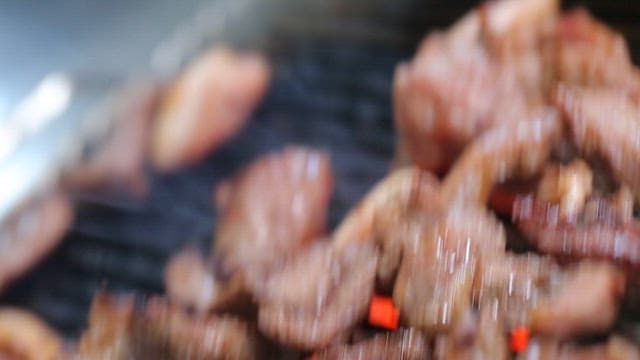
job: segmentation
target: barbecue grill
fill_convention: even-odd
[[[8,289],[0,298],[0,303],[26,306],[36,311],[66,336],[75,338],[86,324],[89,304],[96,291],[103,288],[149,294],[163,292],[163,269],[168,257],[182,247],[190,245],[208,251],[217,217],[211,203],[213,185],[231,175],[258,155],[291,143],[305,144],[327,150],[331,155],[336,184],[330,207],[330,224],[333,228],[349,209],[389,168],[394,146],[390,87],[395,64],[410,57],[418,41],[430,28],[445,27],[478,2],[468,0],[442,3],[434,0],[363,1],[355,0],[240,2],[212,1],[161,45],[150,66],[151,72],[160,79],[172,76],[208,43],[221,40],[264,50],[275,65],[273,80],[265,99],[241,134],[198,165],[174,175],[163,176],[147,172],[151,190],[147,200],[91,196],[77,198],[77,218],[61,245],[42,263]],[[640,54],[640,6],[620,0],[582,2],[598,17],[626,35],[636,63]],[[215,23],[214,13],[235,5],[232,17],[219,24]],[[566,8],[576,3],[564,1]]]

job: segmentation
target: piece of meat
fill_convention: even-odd
[[[493,51],[500,51],[500,56],[508,56],[512,53],[518,55],[526,48],[537,42],[551,30],[555,24],[559,11],[559,0],[504,0],[498,1],[494,0],[485,3],[479,7],[482,27],[482,35]]]
[[[548,40],[552,38],[559,13],[559,0],[507,0],[505,1],[490,1],[480,6],[479,10],[481,15],[483,42],[500,66],[515,74],[519,91],[523,93],[526,99],[528,108],[532,109],[547,102],[547,94],[553,82],[554,73],[550,54],[555,50],[553,41]],[[508,121],[519,121],[518,117],[504,120]],[[508,102],[507,97],[497,101]]]
[[[426,39],[412,62],[399,65],[396,69],[393,87],[394,121],[411,162],[424,169],[440,173],[446,171],[465,145],[477,135],[495,124],[519,117],[528,112],[523,92],[517,87],[516,75],[492,62],[485,49],[476,44],[450,44],[444,34],[433,34]],[[500,101],[508,95],[512,101]]]
[[[56,332],[35,315],[22,309],[8,307],[4,307],[0,309],[0,359],[11,360],[53,360],[60,359],[63,355],[63,342]]]
[[[518,355],[517,360],[636,360],[640,359],[640,351],[636,345],[621,337],[613,335],[606,343],[584,346],[570,345],[562,345],[557,340],[545,339],[535,339],[531,341],[526,351]]]
[[[325,359],[329,360],[362,360],[366,359],[375,360],[389,360],[396,359],[409,360],[428,359],[430,358],[428,342],[422,333],[414,329],[401,329],[394,332],[376,335],[369,339],[361,341],[351,345],[343,345],[331,347],[313,355],[310,359],[317,360]]]
[[[582,160],[575,160],[566,166],[554,165],[548,165],[544,171],[537,190],[537,197],[544,202],[555,203],[560,204],[560,215],[566,218],[570,218],[576,216],[583,210],[587,197],[591,194],[593,179],[593,175],[587,163]]]
[[[95,360],[107,359],[112,360],[129,360],[135,352],[135,342],[131,329],[135,308],[135,298],[131,296],[117,298],[106,293],[100,292],[94,296],[90,311],[88,329],[84,331],[78,343],[77,352],[80,359]]]
[[[609,200],[601,197],[594,197],[588,200],[582,213],[572,219],[565,219],[560,216],[559,205],[540,202],[534,196],[522,196],[517,198],[514,204],[513,219],[517,226],[535,247],[540,252],[562,258],[572,258],[576,259],[591,258],[609,260],[631,268],[638,268],[640,264],[640,225],[635,221],[628,221],[628,216],[621,216]]]
[[[624,37],[591,17],[586,9],[576,9],[562,16],[557,23],[554,38],[555,50],[553,54],[553,67],[557,81],[575,85],[579,85],[625,89],[637,89],[639,84],[638,72],[633,65]]]
[[[138,316],[134,317],[132,328],[138,350],[138,357],[152,359],[255,359],[259,357],[278,356],[268,348],[258,333],[248,324],[238,319],[229,316],[207,317],[193,317],[176,307],[159,298],[152,298],[146,305],[144,311]]]
[[[530,116],[545,100],[543,92],[549,85],[550,71],[545,69],[544,49],[540,45],[542,38],[552,31],[558,5],[556,0],[526,1],[503,0],[490,2],[471,12],[445,33],[433,33],[424,40],[411,62],[401,64],[396,69],[393,86],[394,120],[401,138],[402,150],[414,165],[439,173],[445,172],[466,144],[486,130],[499,124],[517,122]]]
[[[403,247],[406,242],[420,241],[422,224],[430,215],[439,209],[439,182],[433,175],[416,167],[406,167],[394,171],[376,185],[345,218],[333,235],[334,244],[338,249],[353,243],[373,242],[380,249],[380,256],[376,273],[379,287],[391,289],[400,263]]]
[[[501,321],[506,329],[511,329],[529,323],[529,313],[541,300],[546,298],[551,290],[551,287],[560,275],[561,270],[551,258],[541,257],[533,254],[521,255],[508,254],[486,259],[479,268],[474,279],[473,292],[474,302],[482,308],[491,308],[495,313],[496,318]]]
[[[99,294],[94,301],[91,312],[89,326],[81,338],[78,348],[78,356],[82,359],[195,359],[254,359],[269,353],[269,349],[256,331],[248,324],[230,316],[206,317],[194,316],[160,298],[152,298],[141,308],[135,306],[133,296],[120,300],[109,295]]]
[[[242,280],[238,277],[234,277],[225,280],[216,274],[215,267],[207,262],[196,249],[188,248],[171,257],[165,272],[165,284],[167,296],[172,300],[203,314],[210,311],[223,312],[232,312],[242,314],[249,314],[255,311],[249,295],[245,290]]]
[[[329,242],[318,242],[305,252],[293,258],[278,272],[272,274],[257,293],[257,298],[259,305],[259,328],[266,335],[281,344],[303,350],[315,350],[328,346],[340,335],[363,319],[366,315],[370,299],[373,293],[377,255],[374,248],[369,244],[354,244],[338,251]]]
[[[268,154],[252,163],[234,182],[216,230],[214,248],[214,258],[219,260],[222,265],[222,276],[240,275],[250,291],[255,283],[259,283],[267,276],[270,268],[281,263],[283,258],[305,247],[325,231],[328,205],[332,184],[332,176],[328,157],[325,153],[300,147],[289,147],[279,152]]]
[[[614,193],[611,199],[611,204],[614,209],[619,216],[622,222],[629,222],[633,220],[634,197],[631,191],[627,186],[623,185]]]
[[[582,261],[564,274],[565,278],[551,289],[551,293],[549,297],[540,301],[532,310],[530,314],[530,327],[533,332],[564,339],[586,334],[603,334],[611,328],[616,320],[625,289],[625,277],[623,272],[612,265],[605,263]]]
[[[144,173],[144,164],[148,154],[148,144],[152,117],[157,107],[161,92],[160,87],[154,84],[134,84],[124,90],[119,96],[114,106],[114,111],[110,116],[114,117],[113,123],[102,143],[83,156],[79,165],[64,174],[62,181],[65,187],[74,192],[82,191],[103,192],[107,193],[125,190],[133,195],[140,196],[145,195],[148,191],[148,187]]]
[[[485,2],[480,8],[484,36],[500,39],[506,39],[521,31],[531,32],[535,33],[535,28],[541,26],[541,22],[549,20],[554,20],[559,11],[559,2],[556,0],[507,0],[495,1]]]
[[[528,177],[539,171],[547,159],[554,144],[560,137],[562,128],[555,112],[545,112],[535,119],[510,123],[491,129],[483,134],[466,148],[445,179],[442,188],[442,195],[447,203],[464,204],[469,202],[483,204],[487,202],[493,186],[515,176]]]
[[[386,226],[405,219],[407,215],[416,210],[428,212],[439,208],[439,201],[437,195],[439,188],[439,181],[430,173],[415,167],[410,166],[395,170],[377,183],[357,205],[354,209],[350,211],[335,231],[333,237],[335,246],[339,248],[352,243],[360,243],[369,241],[375,238],[375,228],[381,221]]]
[[[28,270],[45,256],[59,243],[71,224],[73,217],[73,211],[72,204],[66,196],[58,193],[54,193],[33,200],[19,209],[2,224],[0,224],[0,292],[12,281]]]
[[[457,324],[450,333],[438,335],[435,340],[434,359],[443,360],[467,360],[481,359],[504,360],[510,359],[506,333],[501,321],[496,318],[491,307],[481,308],[479,314],[469,314],[466,320]]]
[[[498,221],[483,209],[471,207],[465,208],[460,207],[447,211],[427,226],[423,233],[422,240],[405,247],[402,261],[393,292],[394,303],[400,308],[402,321],[407,325],[427,330],[448,330],[471,306],[473,283],[478,264],[485,257],[500,256],[505,250],[505,230]]]
[[[589,88],[560,84],[554,94],[555,104],[563,111],[564,117],[570,129],[572,139],[579,150],[584,156],[599,156],[606,160],[618,182],[628,185],[637,199],[640,195],[640,120],[640,110],[637,103],[625,90],[601,88]]]
[[[255,53],[244,53],[235,51],[223,46],[217,46],[202,55],[181,74],[168,89],[163,98],[153,127],[151,157],[155,166],[162,171],[173,171],[195,163],[217,148],[242,128],[267,89],[270,75],[269,65],[263,56]]]
[[[603,333],[612,326],[616,318],[624,292],[625,278],[622,272],[609,264],[584,261],[567,269],[561,269],[552,259],[531,254],[527,255],[508,255],[502,258],[496,257],[482,264],[474,283],[474,301],[481,307],[492,308],[497,318],[504,322],[507,329],[525,325],[535,332],[556,338],[567,339],[582,335],[591,335]]]

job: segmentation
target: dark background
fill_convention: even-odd
[[[394,144],[391,120],[390,85],[395,64],[410,57],[418,40],[430,28],[447,26],[478,1],[350,1],[292,2],[296,6],[273,0],[274,7],[281,16],[269,33],[267,50],[275,65],[274,79],[267,97],[246,129],[237,138],[196,167],[172,176],[148,175],[153,190],[147,200],[100,199],[79,201],[76,222],[60,247],[45,261],[0,297],[0,304],[13,304],[32,308],[67,336],[74,338],[85,325],[88,307],[95,291],[104,287],[117,291],[134,290],[142,294],[161,293],[163,267],[169,255],[185,244],[194,244],[206,251],[210,245],[215,219],[211,202],[211,190],[214,184],[260,154],[290,143],[306,144],[330,151],[337,184],[331,204],[331,226],[335,225],[346,212],[388,168]],[[104,0],[0,1],[0,118],[48,72],[60,69],[80,69],[138,77],[151,75],[150,56],[157,44],[171,36],[175,29],[189,20],[205,0]],[[624,33],[628,38],[636,60],[640,44],[640,6],[631,1],[584,1],[596,15]]]

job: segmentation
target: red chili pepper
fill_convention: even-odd
[[[369,322],[371,325],[391,330],[395,330],[398,328],[399,320],[399,310],[394,306],[391,298],[387,297],[374,295],[371,301],[369,311]]]
[[[511,216],[513,210],[513,206],[516,198],[516,194],[512,192],[507,191],[503,189],[496,189],[490,194],[489,204],[492,209],[501,215],[507,216]]]
[[[511,333],[510,346],[512,351],[518,353],[524,351],[528,346],[529,341],[530,333],[529,329],[523,326],[517,327],[513,329]]]

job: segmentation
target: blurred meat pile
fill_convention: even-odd
[[[493,0],[470,12],[448,30],[426,36],[413,59],[396,67],[393,96],[398,145],[394,169],[357,204],[332,233],[326,226],[333,179],[329,156],[324,151],[293,145],[257,158],[232,179],[216,184],[212,199],[220,216],[209,253],[187,248],[178,251],[165,267],[166,295],[140,299],[101,292],[95,298],[88,327],[77,344],[66,346],[45,325],[14,309],[0,312],[0,357],[35,359],[65,355],[86,359],[243,359],[270,358],[367,359],[640,359],[640,347],[618,327],[622,312],[638,308],[632,295],[640,290],[640,225],[634,216],[635,201],[640,198],[640,75],[631,62],[624,39],[581,9],[561,13],[555,0]],[[125,136],[113,136],[113,147],[135,154],[127,166],[100,153],[66,181],[74,189],[114,180],[138,179],[146,153],[159,171],[173,171],[198,161],[239,130],[266,89],[269,76],[267,63],[258,55],[240,55],[222,47],[202,56],[166,89],[144,104],[159,103],[140,113]],[[32,355],[36,341],[52,356]],[[525,251],[513,251],[512,242],[525,238]],[[23,330],[12,333],[4,330],[11,325]]]

